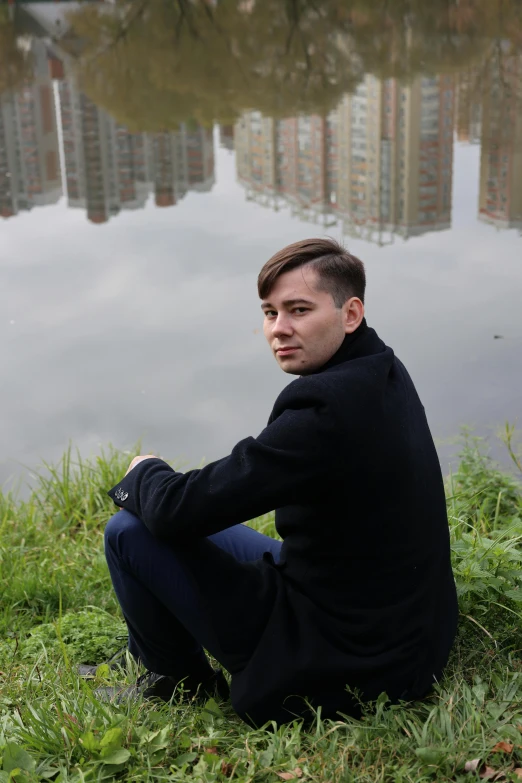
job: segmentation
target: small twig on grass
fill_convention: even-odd
[[[497,642],[489,631],[474,618],[470,615],[464,614],[462,616],[469,620],[478,626],[493,642],[496,648],[498,649],[498,645]]]

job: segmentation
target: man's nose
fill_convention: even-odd
[[[291,321],[287,313],[279,313],[273,324],[272,332],[274,337],[291,335],[293,332]]]

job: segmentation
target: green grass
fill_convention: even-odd
[[[93,694],[93,685],[79,680],[73,666],[78,662],[99,662],[120,647],[125,630],[111,587],[102,549],[103,528],[114,507],[104,492],[122,476],[132,455],[110,450],[95,460],[86,461],[68,451],[57,466],[46,466],[27,501],[0,493],[0,781],[145,781],[276,781],[280,780],[369,782],[472,781],[485,774],[486,765],[505,774],[503,780],[520,780],[516,771],[522,765],[522,490],[517,478],[499,470],[485,454],[481,441],[465,433],[459,470],[446,480],[454,565],[461,615],[458,637],[444,680],[424,703],[389,707],[384,696],[366,709],[362,720],[323,721],[319,712],[313,726],[306,731],[298,722],[279,728],[270,725],[253,731],[235,716],[229,704],[184,702],[176,696],[170,706],[147,703],[119,706],[100,703]],[[514,431],[507,426],[503,436],[517,472],[522,467],[513,445]],[[272,514],[251,523],[269,535],[275,535]],[[136,676],[135,667],[128,675],[101,673],[118,681]],[[467,772],[465,763],[478,759],[475,772]]]

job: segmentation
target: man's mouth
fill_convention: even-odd
[[[279,356],[286,356],[296,352],[300,348],[296,347],[292,347],[288,346],[290,347],[283,347],[276,349],[276,354]]]

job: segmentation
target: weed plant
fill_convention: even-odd
[[[83,460],[69,449],[57,466],[44,467],[28,500],[18,500],[11,494],[0,494],[0,782],[53,780],[57,783],[91,783],[95,781],[275,781],[280,780],[412,783],[427,781],[518,780],[522,778],[522,488],[517,478],[498,469],[488,457],[480,440],[465,433],[459,468],[446,482],[454,569],[461,611],[458,636],[445,677],[424,702],[389,706],[385,695],[365,709],[361,721],[339,716],[339,721],[323,721],[319,712],[312,727],[305,730],[299,722],[280,727],[269,725],[253,731],[236,717],[229,704],[185,702],[181,689],[169,705],[141,702],[117,706],[97,701],[93,684],[80,680],[74,671],[77,662],[98,663],[120,648],[126,631],[112,590],[103,554],[103,526],[114,509],[105,491],[121,479],[131,455],[110,449],[95,460]],[[97,683],[131,681],[139,673],[131,660],[128,673],[100,668]],[[514,430],[507,426],[503,437],[517,471],[522,468],[513,445]],[[271,514],[250,523],[269,535],[276,535]]]

